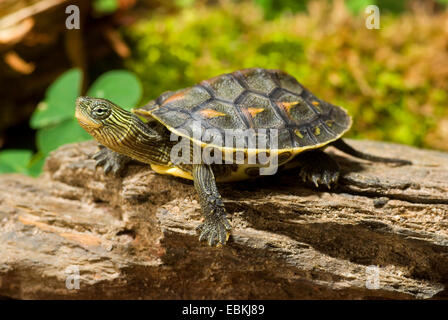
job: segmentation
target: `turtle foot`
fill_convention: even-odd
[[[329,189],[337,184],[340,174],[340,169],[337,163],[329,155],[319,150],[308,152],[299,156],[300,166],[300,170],[299,175],[303,181],[314,184],[314,186],[319,187],[319,185],[325,185]]]
[[[103,167],[104,173],[107,175],[110,171],[115,176],[119,175],[125,167],[127,163],[131,160],[129,157],[119,154],[105,147],[100,145],[100,149],[93,157],[96,161],[96,167],[101,166]]]
[[[314,184],[315,187],[319,187],[321,185],[325,185],[329,189],[337,184],[339,177],[339,171],[323,170],[316,170],[316,168],[302,168],[299,174],[303,181]]]
[[[206,218],[205,222],[198,226],[197,230],[199,233],[199,241],[206,240],[210,246],[215,246],[219,247],[223,245],[227,242],[230,234],[231,226],[225,215],[220,215],[219,218],[213,217]]]

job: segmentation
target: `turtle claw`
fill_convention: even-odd
[[[320,177],[318,175],[314,174],[312,174],[311,177],[312,182],[313,182],[317,189],[318,186],[319,188]]]
[[[325,170],[323,171],[316,171],[319,169],[311,169],[307,168],[306,170],[302,169],[300,172],[300,175],[303,181],[306,182],[312,183],[317,188],[321,185],[322,185],[326,186],[330,190],[332,186],[336,185],[339,177],[339,172],[333,172]]]
[[[323,177],[323,184],[326,185],[328,189],[331,189],[331,185],[330,182],[332,179],[332,177],[328,174],[327,174],[328,172],[326,171],[323,176],[322,179]]]
[[[307,182],[313,184],[317,189],[320,185],[324,185],[330,190],[333,186],[337,184],[339,177],[339,167],[336,162],[323,152],[314,151],[310,153],[302,158],[301,168],[299,174],[303,182]]]
[[[210,246],[214,246],[219,247],[225,244],[229,237],[231,226],[227,218],[223,215],[218,219],[210,218],[206,218],[205,222],[198,226],[196,230],[200,233],[199,237],[199,241],[204,241],[205,239]]]
[[[116,175],[118,170],[115,168],[113,167],[116,167],[109,162],[107,162],[104,166],[103,168],[104,172],[107,175],[112,169],[113,174]]]
[[[110,171],[114,176],[118,176],[125,167],[125,166],[130,160],[130,158],[126,156],[117,153],[104,147],[105,146],[100,146],[100,150],[92,158],[97,161],[95,167],[103,167],[104,173],[107,175]]]

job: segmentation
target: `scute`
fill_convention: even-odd
[[[207,104],[202,108],[193,113],[193,117],[198,120],[200,120],[211,125],[213,127],[221,129],[228,129],[243,128],[244,124],[243,120],[238,116],[237,111],[233,104],[222,101],[217,100],[213,100]],[[210,117],[206,117],[206,113],[202,112],[205,110],[212,110],[216,112],[215,115],[210,111]]]
[[[267,95],[277,87],[277,85],[267,70],[263,69],[247,69],[241,73],[248,86],[251,90],[260,92]]]
[[[230,75],[222,75],[203,82],[204,87],[210,86],[213,91],[216,98],[232,102],[245,90],[238,82],[236,78]]]
[[[280,129],[284,128],[285,124],[281,117],[277,115],[273,108],[275,108],[271,105],[271,101],[269,98],[250,92],[242,100],[240,106],[241,109],[245,109],[249,114],[248,119],[250,123],[250,127],[256,129],[265,128]],[[250,112],[251,108],[254,109],[263,109],[261,110],[255,114]]]
[[[195,87],[188,88],[174,92],[173,94],[160,101],[161,105],[161,109],[167,108],[175,110],[181,109],[190,110],[198,104],[202,103],[210,99],[211,97],[207,90],[200,86],[193,86]]]
[[[304,90],[304,89],[298,82],[295,78],[283,72],[278,72],[280,73],[276,73],[280,86],[280,87],[298,95],[301,95]]]
[[[293,105],[290,105],[287,112],[291,120],[299,126],[301,126],[305,125],[309,123],[313,120],[318,118],[320,116],[314,112],[306,102],[306,101],[300,98],[299,98],[297,102]]]
[[[235,130],[260,129],[268,135],[268,144],[266,149],[276,149],[296,153],[308,149],[319,148],[341,137],[351,127],[351,118],[344,109],[319,99],[306,89],[293,77],[282,71],[252,68],[218,76],[200,83],[192,87],[162,94],[159,98],[149,103],[135,112],[141,115],[150,116],[161,122],[172,132],[187,137],[200,144],[207,145],[205,141],[193,137],[193,127],[199,125],[202,132],[213,129],[213,134],[220,136],[225,144],[225,130]],[[241,147],[244,151],[254,146],[245,145]],[[222,148],[222,144],[215,147]]]

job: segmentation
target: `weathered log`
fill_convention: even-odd
[[[233,229],[228,245],[221,248],[212,248],[198,241],[195,229],[201,221],[200,208],[191,182],[154,173],[146,166],[132,163],[120,179],[104,175],[91,158],[96,151],[95,143],[89,142],[64,146],[48,157],[44,174],[38,179],[17,175],[0,175],[0,296],[22,299],[49,298],[118,298],[169,299],[173,298],[210,299],[223,298],[294,299],[443,298],[448,296],[448,154],[386,143],[350,140],[351,145],[371,153],[410,159],[415,163],[411,166],[396,166],[362,161],[328,148],[342,167],[343,172],[339,187],[334,190],[316,189],[303,185],[294,170],[254,181],[220,185]],[[66,289],[77,282],[67,276],[77,267],[80,275],[79,289]]]

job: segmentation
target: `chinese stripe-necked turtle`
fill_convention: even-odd
[[[259,175],[261,170],[267,166],[266,159],[276,159],[275,165],[280,169],[299,166],[298,175],[305,181],[329,187],[337,182],[339,175],[339,165],[322,150],[329,145],[361,159],[402,164],[410,164],[405,160],[385,158],[366,154],[352,148],[340,138],[351,126],[351,118],[344,109],[317,98],[293,77],[282,71],[252,68],[218,76],[191,87],[173,92],[167,92],[144,106],[129,112],[104,99],[79,96],[76,103],[76,116],[81,126],[100,143],[100,151],[94,156],[98,165],[103,166],[106,173],[110,171],[117,173],[132,159],[151,165],[152,169],[159,173],[172,175],[193,180],[198,194],[205,221],[199,226],[200,240],[207,240],[210,245],[223,244],[227,241],[231,227],[226,217],[226,212],[216,185],[216,181],[221,182],[247,179]],[[178,155],[178,151],[172,152],[179,142],[170,138],[173,133],[178,137],[182,137],[196,147],[187,148],[191,151],[187,161],[173,161],[173,154]],[[193,159],[194,148],[204,151],[199,158]],[[222,155],[222,163],[211,163],[210,159],[217,159],[218,154]],[[262,154],[266,157],[264,162],[256,157]],[[243,153],[243,162],[235,155]],[[256,161],[249,161],[254,154]],[[234,161],[224,163],[228,158]]]

